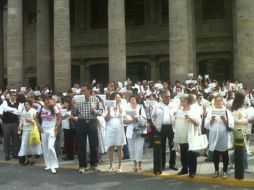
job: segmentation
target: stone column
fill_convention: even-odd
[[[68,90],[71,86],[71,59],[70,38],[70,23],[69,4],[69,0],[54,0],[54,73],[55,91],[57,92],[64,91]]]
[[[109,81],[126,80],[126,41],[125,20],[125,5],[124,0],[108,0],[108,32],[109,40],[108,38],[109,48]]]
[[[196,55],[195,44],[194,23],[193,2],[190,0],[169,0],[169,46],[170,68],[170,79],[172,83],[176,80],[184,81],[187,77],[188,72],[195,72],[194,67],[195,69],[196,61],[195,62]]]
[[[23,81],[24,77],[23,70],[23,9],[22,0],[8,0],[7,22],[7,37],[6,41],[7,55],[6,59],[7,63],[7,71],[8,87],[13,86],[20,87],[23,85]]]
[[[234,23],[235,51],[235,79],[239,80],[243,82],[249,87],[253,88],[254,86],[254,77],[253,73],[254,67],[254,48],[253,50],[254,44],[254,14],[253,10],[254,6],[254,1],[252,0],[239,0],[235,1],[235,15]]]
[[[0,89],[2,88],[4,80],[4,47],[3,32],[3,22],[4,24],[3,19],[3,1],[0,1]]]
[[[37,12],[36,41],[36,61],[37,79],[37,83],[40,87],[46,84],[49,85],[51,84],[51,66],[50,45],[50,34],[49,13],[49,1],[47,0],[37,0]]]

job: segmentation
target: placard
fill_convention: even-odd
[[[213,109],[212,112],[212,116],[226,116],[226,110],[222,109]]]
[[[215,88],[217,86],[216,83],[211,83],[207,85],[211,88]]]
[[[254,120],[254,108],[252,107],[248,107],[246,110],[247,119],[250,120]]]
[[[126,110],[126,114],[132,116],[133,117],[137,116],[137,112],[132,110],[128,110],[127,112]]]
[[[145,103],[146,106],[148,107],[156,105],[156,101],[152,100],[146,100]]]
[[[73,100],[76,102],[74,103],[82,102],[86,101],[85,96],[86,95],[75,95],[73,98]]]
[[[105,106],[108,108],[115,108],[116,106],[116,101],[114,100],[106,100],[105,102]]]
[[[209,75],[207,75],[209,74],[205,75],[205,79],[209,79]]]
[[[188,77],[191,78],[195,75],[192,73],[188,73]]]

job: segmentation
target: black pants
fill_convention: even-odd
[[[223,171],[226,172],[227,172],[229,161],[229,157],[228,150],[223,152],[215,150],[214,150],[213,154],[213,158],[214,162],[215,171],[219,171],[219,168],[220,156],[222,156],[223,162]]]
[[[186,144],[180,144],[180,156],[182,167],[182,171],[187,172],[189,172],[189,174],[193,174],[194,175],[196,174],[197,166],[197,153],[192,151],[189,151],[189,147],[188,143],[184,143]]]
[[[66,151],[66,156],[71,159],[73,159],[74,155],[74,130],[72,129],[64,129],[64,140]]]
[[[6,156],[10,156],[11,149],[11,144],[12,146],[13,148],[13,156],[18,156],[19,143],[18,134],[18,123],[14,123],[16,122],[12,123],[4,123],[3,126],[4,144],[4,151]],[[11,143],[11,139],[12,140],[12,144]]]
[[[172,150],[174,146],[174,141],[173,143],[174,138],[174,134],[173,130],[172,125],[162,125],[161,134],[161,139],[162,157],[162,169],[165,169],[166,161],[166,140],[168,139],[169,146],[170,150],[170,156],[169,165],[170,167],[175,166],[176,155],[176,151],[174,150]]]
[[[90,152],[90,163],[91,167],[93,167],[97,166],[98,162],[98,137],[97,125],[96,120],[90,120],[90,122],[88,123],[83,119],[79,119],[77,124],[76,131],[77,141],[78,147],[78,151],[79,167],[87,167],[86,155],[86,151],[87,137],[89,138]]]

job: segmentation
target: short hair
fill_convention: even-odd
[[[25,102],[29,103],[30,106],[34,105],[33,104],[33,100],[29,98],[25,100],[24,103],[27,103]]]
[[[92,86],[90,84],[86,83],[82,85],[82,88],[86,87],[88,89],[86,90],[92,91]]]
[[[117,94],[118,95],[122,98],[122,94],[118,92],[113,92],[110,96],[110,100],[114,100]]]
[[[194,99],[192,95],[187,94],[183,94],[181,97],[181,99],[186,100],[190,106],[192,104]]]
[[[160,92],[161,96],[166,95],[164,94],[169,93],[171,92],[167,89],[161,89]]]
[[[130,101],[133,97],[136,101],[138,105],[140,102],[140,96],[138,95],[133,95],[131,96],[130,97]]]

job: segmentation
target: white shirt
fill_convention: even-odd
[[[171,100],[168,105],[167,105],[162,102],[160,104],[161,109],[162,107],[163,112],[163,116],[162,125],[172,125],[172,121],[173,119],[172,117],[173,113],[177,111],[177,107]]]
[[[48,129],[55,128],[56,124],[56,114],[60,113],[59,112],[59,110],[55,105],[54,109],[55,111],[55,115],[51,114],[51,113],[50,109],[45,109],[43,106],[42,110],[39,108],[37,111],[39,114],[40,112],[41,111],[42,124],[41,125],[43,129]]]
[[[3,112],[10,112],[16,115],[18,115],[22,112],[24,108],[24,104],[20,103],[19,104],[18,109],[10,107],[9,108],[8,104],[6,100],[4,102],[3,100],[2,107],[3,105],[2,109],[3,107]],[[10,100],[10,102],[12,105],[16,103],[17,102],[11,102]]]

